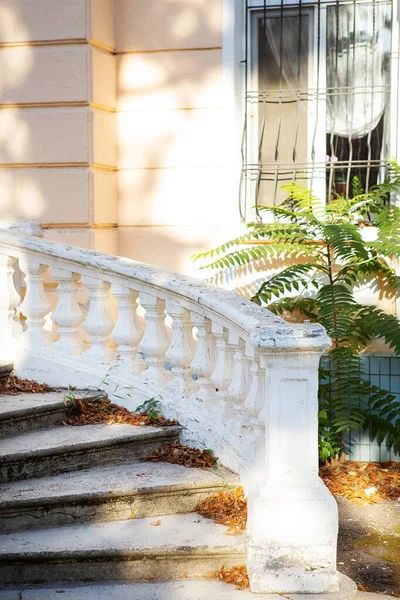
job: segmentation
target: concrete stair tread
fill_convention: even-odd
[[[29,560],[72,558],[117,557],[121,558],[168,555],[172,553],[184,555],[191,554],[203,555],[218,554],[242,554],[245,561],[245,536],[224,535],[228,529],[194,513],[184,515],[172,515],[160,517],[161,524],[157,526],[151,525],[159,520],[153,517],[110,522],[13,533],[0,535],[0,563],[16,560]]]
[[[1,421],[15,416],[19,417],[26,413],[30,414],[44,412],[53,409],[63,408],[64,404],[65,392],[50,392],[46,394],[30,394],[8,395],[0,396],[0,425]]]
[[[115,582],[101,584],[93,583],[79,586],[61,583],[50,587],[36,586],[23,587],[0,591],[0,600],[57,600],[61,599],[66,600],[234,600],[299,600],[350,600],[357,599],[374,600],[388,598],[388,596],[356,593],[355,586],[347,577],[341,576],[341,591],[337,594],[314,595],[282,594],[254,594],[249,591],[238,591],[235,586],[212,580],[202,579],[178,579],[170,581],[142,582],[123,583]]]
[[[0,440],[0,462],[22,460],[29,457],[70,452],[74,450],[83,450],[94,447],[108,446],[129,441],[142,441],[151,439],[164,438],[166,433],[180,432],[180,426],[161,427],[143,426],[134,426],[122,424],[106,425],[63,426],[21,434],[17,436],[7,437]]]
[[[71,502],[79,498],[93,499],[105,496],[109,498],[121,495],[148,494],[155,492],[160,493],[164,491],[233,486],[237,484],[238,478],[235,474],[222,467],[211,470],[203,470],[165,463],[139,462],[134,462],[104,467],[97,467],[81,471],[74,471],[49,477],[29,479],[0,485],[0,508],[16,507],[28,504],[51,503],[64,501]]]
[[[43,393],[23,393],[15,395],[0,395],[0,426],[2,421],[12,417],[16,417],[20,418],[34,414],[38,414],[52,410],[63,409],[67,410],[65,403],[66,396],[70,393],[67,389],[58,391]],[[104,392],[96,390],[73,390],[74,397],[81,398],[83,401],[95,398],[107,396]]]

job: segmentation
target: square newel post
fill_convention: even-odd
[[[338,591],[338,575],[336,569],[336,552],[338,528],[337,506],[335,500],[318,475],[318,369],[320,356],[331,342],[320,325],[283,327],[279,330],[260,329],[253,342],[261,351],[261,366],[265,368],[265,408],[261,411],[265,422],[265,452],[255,470],[253,480],[249,479],[248,505],[249,509],[248,530],[249,539],[247,564],[251,590],[258,593],[325,593]]]

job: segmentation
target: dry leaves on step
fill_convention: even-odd
[[[164,462],[181,465],[191,468],[201,468],[203,469],[211,467],[215,465],[217,461],[213,454],[210,450],[203,451],[196,448],[192,448],[179,444],[170,444],[141,460],[156,462]]]
[[[10,376],[0,379],[0,395],[18,395],[24,393],[30,393],[34,394],[51,392],[54,389],[44,384],[40,384],[35,381],[31,381],[26,379],[21,379],[11,374]]]
[[[157,521],[151,523],[152,526],[160,526],[161,522],[161,520],[157,520]]]
[[[225,569],[223,564],[220,571],[211,573],[207,575],[207,578],[212,579],[216,579],[228,584],[232,584],[238,586],[238,589],[243,590],[249,588],[249,581],[246,566],[242,565],[229,569]]]
[[[235,535],[243,533],[246,529],[247,513],[247,501],[244,496],[242,487],[238,486],[235,490],[223,490],[219,493],[210,495],[206,499],[199,502],[196,508],[196,512],[203,516],[214,520],[216,523],[225,525],[229,528],[227,533]]]
[[[333,463],[321,468],[319,474],[334,496],[344,496],[352,502],[360,506],[373,503],[378,503],[384,500],[394,500],[400,497],[400,464],[395,462],[379,463],[374,463],[348,461]]]
[[[108,398],[101,397],[93,399],[84,399],[76,398],[68,399],[68,406],[70,406],[70,414],[68,418],[64,423],[66,425],[75,426],[79,426],[91,424],[127,424],[135,426],[142,426],[146,425],[159,426],[177,425],[176,421],[167,420],[161,415],[156,419],[151,419],[146,415],[133,412],[123,407],[111,402]]]

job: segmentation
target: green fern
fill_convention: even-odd
[[[332,346],[327,354],[328,368],[320,371],[320,459],[325,460],[339,447],[344,454],[344,433],[354,429],[370,428],[371,435],[393,447],[400,449],[400,405],[388,391],[378,389],[367,381],[362,368],[360,353],[376,337],[383,338],[396,354],[400,355],[400,325],[396,318],[375,307],[361,305],[356,301],[353,290],[362,283],[384,288],[386,295],[394,294],[400,287],[400,278],[390,264],[391,259],[400,257],[400,209],[388,203],[389,195],[400,192],[400,166],[392,162],[387,180],[364,194],[359,182],[353,182],[354,198],[347,200],[339,196],[325,207],[302,185],[293,182],[283,187],[289,196],[280,206],[270,207],[266,206],[258,207],[259,214],[267,213],[273,217],[274,223],[249,223],[249,232],[210,251],[195,255],[194,259],[212,260],[201,268],[221,269],[245,265],[264,257],[298,260],[297,264],[288,266],[264,282],[253,296],[252,301],[276,314],[288,317],[292,314],[323,324],[332,340]],[[375,241],[365,241],[361,228],[369,224],[376,226],[377,235]]]

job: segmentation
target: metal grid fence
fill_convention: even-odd
[[[396,397],[394,401],[399,401],[400,397],[400,357],[391,355],[362,355],[361,362],[365,379],[380,389],[385,389]],[[384,441],[380,446],[376,439],[372,439],[369,431],[351,431],[345,438],[345,445],[346,457],[350,460],[358,461],[377,462],[395,461],[400,463],[400,454],[388,448]],[[326,369],[328,365],[326,358],[323,358],[323,365]]]

